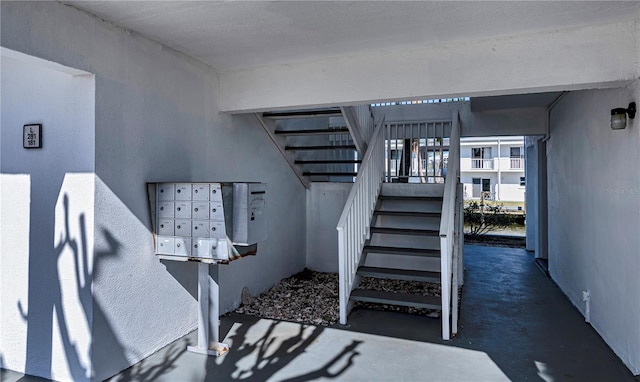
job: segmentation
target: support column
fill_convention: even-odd
[[[538,171],[538,204],[537,206],[538,210],[536,252],[536,258],[547,259],[548,257],[548,212],[547,205],[548,201],[547,196],[547,173],[546,140],[543,139],[538,141],[537,149]]]
[[[495,201],[501,201],[501,188],[502,184],[501,175],[502,175],[501,170],[501,142],[500,138],[498,138],[497,143],[497,149],[498,153],[497,158],[498,158],[497,169],[498,170],[497,177],[497,185]]]
[[[225,353],[229,350],[229,345],[220,342],[219,333],[219,282],[218,265],[214,264],[210,265],[203,262],[198,262],[198,301],[199,305],[198,328],[198,342],[197,346],[188,346],[187,350],[192,352],[209,355],[219,356]]]

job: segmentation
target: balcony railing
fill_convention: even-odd
[[[471,161],[472,169],[493,169],[493,159],[472,159]]]
[[[390,123],[386,125],[385,136],[385,155],[386,159],[385,174],[385,182],[434,183],[444,183],[449,153],[449,139],[451,128],[451,121],[427,121],[421,122]]]
[[[524,167],[524,158],[510,158],[510,168],[513,169],[523,169]]]

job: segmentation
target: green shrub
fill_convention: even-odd
[[[510,226],[515,223],[515,217],[503,211],[503,204],[497,205],[487,205],[475,201],[471,201],[465,205],[464,212],[465,234],[472,238],[478,238],[493,230]]]

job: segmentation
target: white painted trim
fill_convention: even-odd
[[[16,60],[27,63],[38,65],[45,68],[75,76],[89,76],[93,75],[92,73],[82,70],[65,66],[55,62],[43,59],[0,46],[0,58],[7,58]]]

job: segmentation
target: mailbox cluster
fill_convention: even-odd
[[[208,259],[225,261],[249,253],[255,253],[257,247],[256,242],[265,238],[263,212],[265,205],[266,185],[259,183],[155,183],[150,191],[155,197],[151,204],[155,207],[156,254],[185,259]],[[236,244],[243,247],[237,249]]]
[[[156,231],[156,254],[167,255],[210,258],[215,257],[218,239],[226,239],[226,234],[221,185],[216,183],[201,183],[197,184],[185,183],[160,183],[157,187],[157,203],[156,214],[157,218]]]

